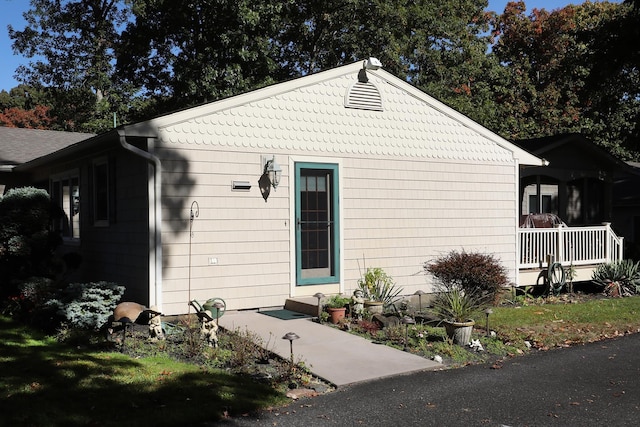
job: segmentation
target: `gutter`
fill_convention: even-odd
[[[154,208],[154,214],[149,216],[149,248],[151,256],[149,258],[149,293],[150,297],[149,306],[156,306],[158,311],[162,312],[162,248],[161,233],[162,229],[161,200],[161,173],[162,169],[160,160],[155,156],[126,142],[126,135],[124,129],[117,129],[120,145],[126,150],[144,159],[154,167],[154,185],[152,189],[149,185],[149,192],[154,199],[150,201]]]

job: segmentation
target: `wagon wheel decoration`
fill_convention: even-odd
[[[560,263],[553,263],[549,268],[547,274],[547,280],[549,293],[553,293],[554,295],[558,295],[562,290],[566,283],[566,275],[565,271],[563,267]]]

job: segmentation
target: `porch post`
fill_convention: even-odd
[[[542,205],[541,188],[541,179],[540,175],[536,175],[536,209],[535,213],[543,213]]]
[[[607,262],[611,262],[612,261],[611,252],[611,230],[610,223],[608,222],[604,222],[603,224],[605,227],[605,243],[604,241],[605,247],[605,258]]]
[[[559,225],[556,225],[556,239],[557,237],[556,244],[556,262],[560,262],[561,263],[565,261],[564,256],[564,243],[563,228],[561,224],[557,224]]]

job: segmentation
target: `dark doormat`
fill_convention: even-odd
[[[284,309],[278,309],[274,310],[258,311],[263,314],[280,319],[285,320],[299,319],[306,318],[311,318],[312,316],[303,313],[295,312],[290,310]]]

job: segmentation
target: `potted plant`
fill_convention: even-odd
[[[350,299],[343,296],[339,294],[336,294],[329,298],[326,303],[326,310],[329,314],[329,320],[334,324],[338,324],[345,316],[346,311],[346,307],[349,303]]]
[[[363,292],[365,299],[365,309],[371,313],[380,312],[385,308],[395,303],[398,299],[398,297],[402,291],[402,288],[397,288],[392,278],[381,268],[367,268],[365,273],[358,281],[358,288]]]
[[[466,291],[458,287],[452,287],[450,288],[441,288],[433,301],[433,309],[435,313],[443,322],[447,335],[455,344],[466,345],[471,341],[471,335],[475,322],[472,317],[479,312],[484,306],[485,298],[478,292]]]

